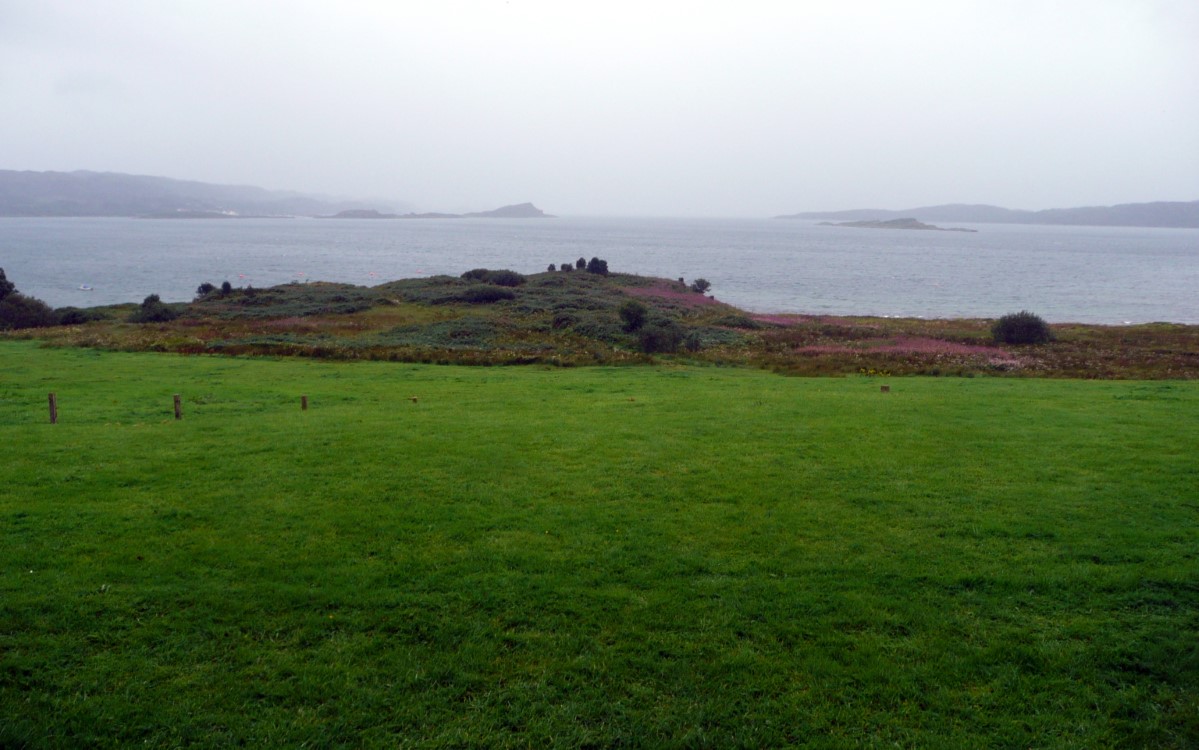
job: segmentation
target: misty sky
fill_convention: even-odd
[[[1029,209],[1199,198],[1199,4],[1193,0],[1103,0],[975,2],[734,1],[353,0],[0,0],[0,169],[115,171],[402,202],[421,210],[477,210],[525,200],[564,215],[764,216],[795,211],[973,202]]]

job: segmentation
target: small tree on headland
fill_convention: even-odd
[[[16,291],[14,283],[8,280],[3,268],[0,268],[0,301]]]
[[[555,272],[557,269],[555,264],[554,263],[550,263],[547,268],[547,272]]]
[[[585,258],[579,257],[575,263],[575,267],[580,270],[587,268],[587,262]]]
[[[574,270],[574,266],[572,262],[567,262],[560,265],[560,270],[564,272],[570,272]]]
[[[52,309],[41,300],[23,295],[17,291],[13,282],[8,280],[3,270],[0,268],[0,330],[5,330],[51,326],[57,324],[57,317]]]
[[[588,264],[587,262],[586,269],[589,273],[607,276],[609,272],[607,262],[594,256]]]
[[[995,322],[991,330],[993,338],[997,343],[1018,344],[1038,344],[1052,341],[1052,333],[1046,321],[1031,312],[1021,311],[1017,313],[1005,315]]]
[[[698,278],[691,285],[691,291],[701,294],[704,294],[710,289],[711,285],[706,279]]]

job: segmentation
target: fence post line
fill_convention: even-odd
[[[301,395],[301,409],[305,412],[308,408],[308,399],[307,395]]]
[[[173,399],[174,410],[175,420],[182,420],[181,397],[179,394],[174,394]]]
[[[48,396],[50,424],[56,424],[58,417],[56,393],[50,392]]]

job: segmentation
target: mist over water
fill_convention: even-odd
[[[475,267],[506,268],[532,274],[579,258],[604,257],[613,271],[684,279],[707,278],[717,299],[757,312],[945,317],[992,317],[1027,308],[1054,322],[1117,323],[1163,321],[1199,324],[1199,230],[966,224],[978,233],[853,229],[792,220],[644,219],[463,220],[326,220],[304,219],[178,220],[0,218],[0,264],[20,291],[59,307],[138,302],[153,292],[168,301],[190,300],[201,282],[261,287],[294,281],[334,281],[371,286],[395,279],[462,272]]]

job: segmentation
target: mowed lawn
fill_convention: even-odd
[[[564,369],[482,368],[104,353],[5,341],[0,350],[0,747],[615,747],[1196,747],[1199,731],[1199,383],[902,378],[800,379],[743,369],[652,367]],[[57,393],[60,424],[48,424],[47,393]],[[173,420],[171,400],[182,395],[183,420]]]

